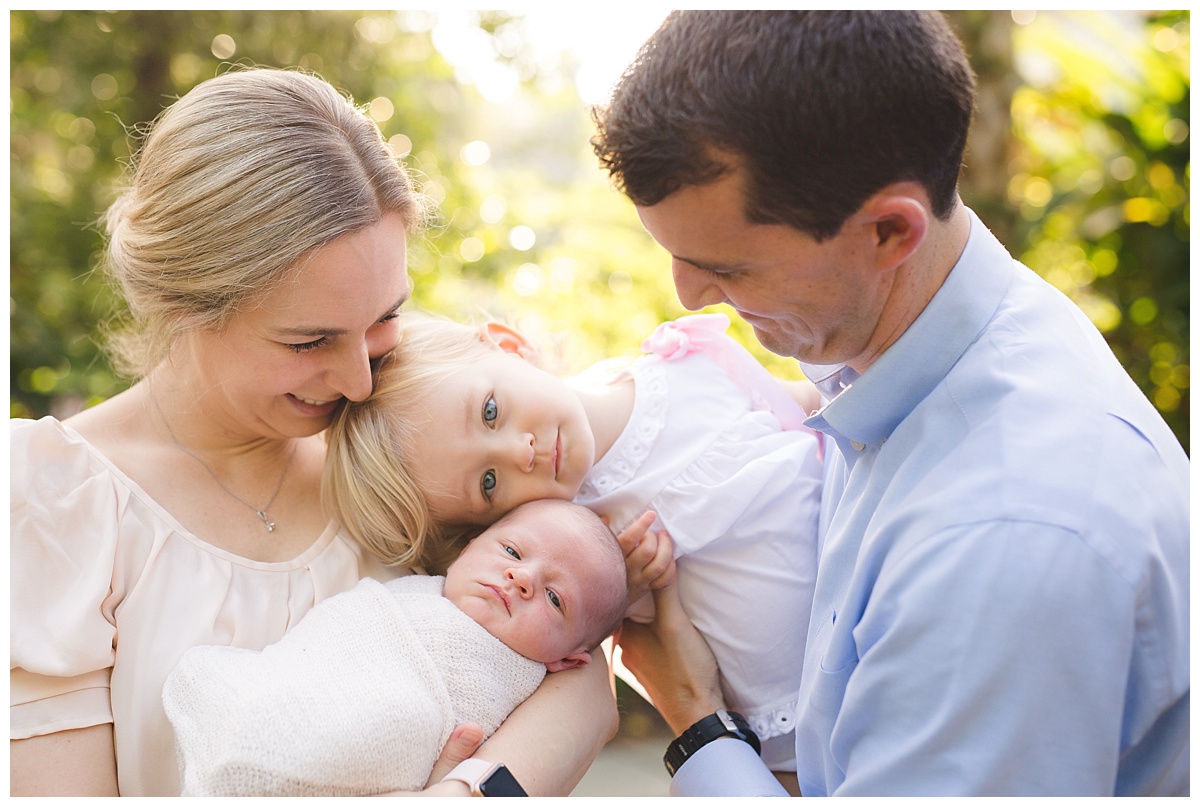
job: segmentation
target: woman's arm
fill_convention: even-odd
[[[27,739],[10,741],[10,796],[80,795],[119,796],[112,728],[111,723],[86,728],[63,731]]]
[[[583,777],[602,748],[616,734],[618,719],[614,689],[604,652],[593,652],[591,663],[575,669],[549,674],[530,698],[517,707],[474,756],[491,761],[504,763],[530,796],[567,796]]]

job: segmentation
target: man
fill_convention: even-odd
[[[674,12],[645,46],[596,118],[595,150],[654,238],[670,252],[679,299],[689,310],[726,302],[750,323],[766,348],[795,357],[829,403],[807,421],[829,437],[818,580],[795,710],[798,783],[804,795],[1186,794],[1189,790],[1189,461],[1177,441],[1078,308],[1012,258],[957,196],[956,184],[973,105],[974,79],[960,44],[941,15],[931,12],[745,12]],[[714,663],[679,609],[664,600],[657,625],[624,627],[623,656],[680,738],[668,753],[675,795],[784,793],[757,757],[753,733],[725,712]]]

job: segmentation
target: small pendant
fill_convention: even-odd
[[[269,520],[266,513],[262,510],[255,510],[256,515],[262,520],[269,532],[273,531],[276,525],[273,521]]]

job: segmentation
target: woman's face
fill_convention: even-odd
[[[282,284],[236,315],[221,330],[196,333],[190,338],[192,367],[179,368],[189,375],[190,389],[207,415],[223,419],[229,430],[274,438],[309,436],[325,429],[341,399],[363,400],[372,390],[370,362],[393,348],[399,339],[398,310],[411,294],[406,267],[406,230],[401,216],[390,214],[374,225],[346,234],[315,250]]]

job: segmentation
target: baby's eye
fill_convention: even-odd
[[[485,402],[483,409],[483,421],[489,426],[494,426],[498,416],[498,407],[493,397],[489,396]]]
[[[483,475],[481,479],[481,489],[485,498],[490,502],[497,483],[496,476],[494,470],[488,470]]]
[[[547,589],[547,596],[553,606],[557,609],[561,610],[562,606],[560,598],[555,591]]]
[[[504,550],[516,560],[520,560],[520,555],[514,547],[508,546],[504,546]]]

